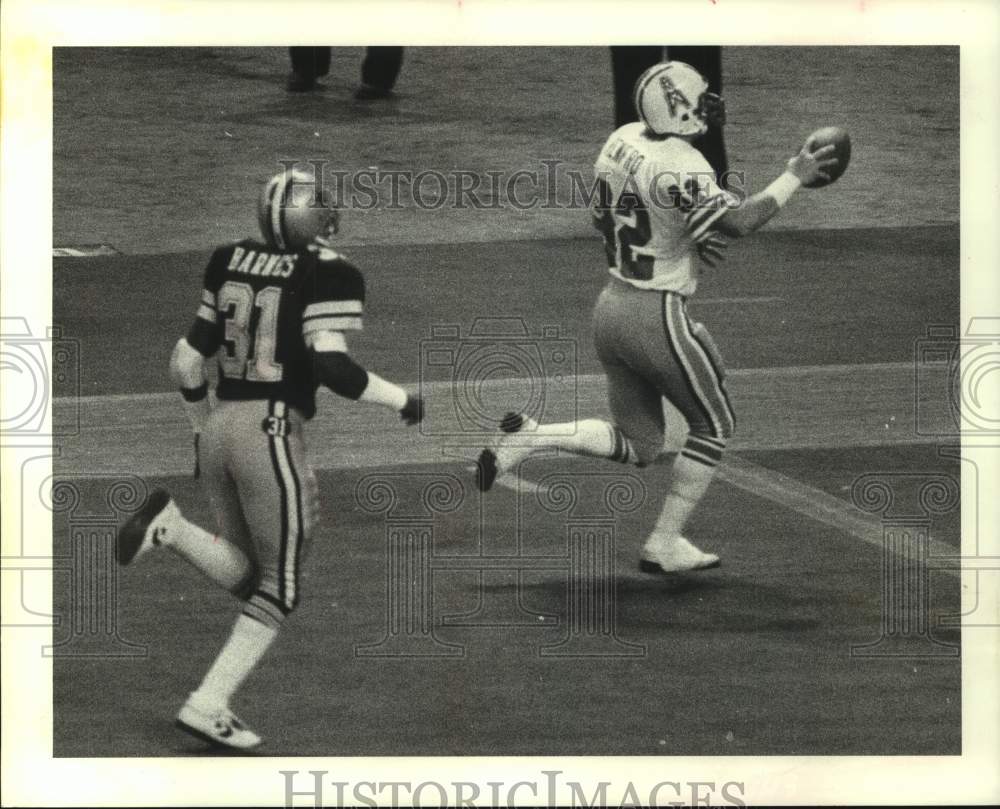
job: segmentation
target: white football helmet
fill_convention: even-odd
[[[328,240],[339,231],[339,212],[329,193],[310,172],[293,169],[275,175],[265,185],[258,204],[258,219],[261,231],[268,244],[280,250],[293,251],[305,249],[318,238]]]
[[[720,126],[725,123],[725,108],[722,98],[708,91],[708,82],[698,71],[684,62],[670,61],[654,65],[645,71],[636,83],[633,99],[639,117],[649,130],[658,135],[698,136],[704,134],[710,125]]]

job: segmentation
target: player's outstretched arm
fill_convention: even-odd
[[[210,405],[208,397],[208,385],[204,369],[205,357],[191,345],[187,338],[181,337],[175,345],[170,362],[170,375],[172,380],[179,388],[184,400],[185,409],[193,430],[197,434],[201,432],[210,413]]]
[[[352,359],[347,352],[346,337],[340,332],[325,331],[311,335],[310,343],[316,375],[320,382],[337,394],[349,399],[377,404],[392,409],[400,414],[401,419],[408,425],[418,424],[423,418],[424,406],[422,398],[408,393],[400,387],[363,368]]]
[[[837,165],[837,159],[833,156],[836,148],[831,144],[812,152],[813,140],[806,141],[799,153],[789,160],[785,171],[763,191],[751,197],[738,207],[730,209],[713,223],[713,228],[728,236],[735,237],[744,236],[760,228],[776,214],[800,187],[818,180],[830,181],[826,171]]]
[[[204,369],[205,356],[190,344],[187,338],[182,337],[178,341],[172,353],[170,363],[170,375],[172,380],[180,389],[184,402],[185,411],[192,427],[195,459],[194,478],[200,477],[200,462],[199,451],[200,435],[211,412],[211,407],[208,395],[208,385]]]

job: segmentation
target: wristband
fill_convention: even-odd
[[[788,201],[794,192],[800,188],[801,184],[801,180],[792,173],[787,170],[775,180],[764,190],[764,194],[771,197],[777,204],[779,208],[784,206]]]
[[[360,400],[388,407],[396,411],[400,411],[406,405],[407,395],[403,389],[373,373],[369,372],[367,386],[360,396]]]
[[[188,399],[187,395],[184,395],[184,407],[186,414],[194,432],[198,433],[202,432],[211,412],[211,402],[207,395],[199,399],[195,400]],[[182,389],[182,394],[186,393]]]
[[[208,389],[207,380],[198,386],[193,388],[181,388],[180,391],[185,401],[185,402],[192,403],[198,402],[207,397]]]

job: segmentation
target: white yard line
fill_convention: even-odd
[[[747,296],[745,297],[727,297],[705,298],[691,298],[688,304],[693,306],[711,304],[773,304],[783,302],[784,298],[771,296]]]
[[[737,488],[780,505],[803,516],[833,528],[880,550],[885,547],[884,523],[875,516],[859,511],[848,501],[834,496],[801,481],[729,453],[718,470],[719,477]],[[929,537],[928,542],[929,555],[939,566],[946,558],[950,564],[936,568],[956,578],[961,578],[961,570],[958,566],[960,550]],[[902,543],[895,543],[893,547],[901,554],[910,552]]]
[[[859,511],[848,501],[834,496],[802,481],[754,463],[729,451],[717,471],[718,478],[741,490],[774,503],[806,518],[830,527],[879,550],[885,550],[885,526],[876,516]],[[936,569],[954,578],[961,578],[962,566],[968,568],[958,549],[929,537],[928,542],[929,558]],[[511,473],[498,475],[494,485],[522,494],[544,495],[548,485]],[[905,555],[911,551],[900,542],[890,546],[897,555]],[[809,537],[809,532],[804,532],[802,536]]]
[[[720,465],[716,476],[730,485],[755,496],[762,498],[881,550],[885,549],[885,525],[874,515],[859,511],[849,502],[801,481],[728,452]],[[962,578],[962,566],[968,568],[958,549],[930,537],[928,543],[929,557],[937,569],[954,578]],[[522,494],[544,495],[548,486],[527,477],[508,472],[497,476],[494,485]],[[897,554],[909,554],[909,549],[899,542],[891,546]],[[808,537],[810,532],[803,532],[803,536]],[[469,466],[469,474],[475,470]]]
[[[915,374],[915,365],[911,362],[888,362],[859,365],[851,364],[838,364],[795,366],[781,366],[735,369],[729,369],[726,376],[730,379],[749,379],[765,376],[849,376],[855,373]],[[75,401],[84,406],[90,405],[113,404],[119,402],[178,402],[178,393],[164,392],[88,395],[76,397],[54,397],[54,403],[67,405]],[[424,387],[429,395],[448,392],[454,385],[449,381],[424,382]],[[579,386],[604,385],[604,374],[583,374],[576,377]],[[945,373],[947,365],[943,363],[927,365],[931,372]],[[501,383],[494,380],[492,384],[526,384],[531,380],[512,378]],[[402,385],[408,389],[415,391],[419,386],[416,381]],[[702,302],[723,302],[722,298]],[[329,396],[322,389],[319,397]],[[725,299],[730,302],[743,299]]]
[[[719,471],[719,479],[877,548],[883,547],[883,527],[878,518],[855,509],[850,502],[736,455],[740,451],[835,448],[913,444],[956,443],[947,405],[947,365],[933,366],[922,370],[922,432],[916,431],[916,375],[913,363],[879,363],[866,365],[836,365],[741,369],[729,372],[728,385],[738,418],[737,433]],[[74,425],[70,434],[58,438],[57,474],[135,474],[148,477],[191,474],[190,431],[176,392],[81,397],[55,400],[55,422]],[[471,462],[494,433],[488,423],[477,433],[460,424],[456,404],[466,388],[445,380],[423,384],[429,412],[422,431],[404,427],[392,414],[323,393],[318,397],[319,414],[307,427],[311,461],[316,469],[348,469]],[[605,377],[594,374],[546,381],[543,419],[548,423],[570,421],[580,416],[607,416]],[[537,393],[537,379],[486,379],[476,389],[479,406],[495,406]],[[680,415],[668,413],[668,448],[682,444],[684,431]],[[540,484],[508,475],[499,478],[496,485],[523,490]],[[932,540],[931,556],[955,558],[958,550]],[[956,565],[944,569],[951,575],[960,575]]]
[[[939,402],[929,413],[931,429],[919,435],[915,427],[914,368],[906,362],[858,366],[809,366],[736,370],[729,374],[728,385],[737,415],[737,433],[729,445],[734,451],[941,443],[949,428],[947,403]],[[582,416],[607,416],[606,381],[600,374],[552,380],[543,386],[526,379],[486,380],[473,391],[478,401],[462,403],[469,389],[442,380],[422,386],[428,403],[428,417],[419,430],[404,427],[394,415],[382,409],[350,402],[325,391],[318,398],[318,415],[306,428],[312,462],[319,470],[454,462],[456,450],[470,457],[494,433],[493,425],[505,410],[531,398],[544,386],[543,420],[550,423],[571,421]],[[57,463],[59,472],[129,473],[150,476],[189,473],[191,460],[190,435],[178,394],[165,392],[56,399],[53,422],[61,428],[55,443],[62,455]],[[668,447],[682,442],[685,428],[679,414],[668,412]],[[923,376],[945,397],[946,367]],[[489,411],[487,420],[471,429],[467,414],[482,413],[483,406]]]

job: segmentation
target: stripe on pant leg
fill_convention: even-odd
[[[279,577],[281,585],[282,600],[287,610],[293,608],[297,602],[297,561],[302,538],[302,498],[300,482],[292,461],[286,437],[275,437],[272,442],[285,494],[285,506],[284,511],[286,518],[284,536],[285,540],[279,560]],[[283,402],[276,402],[275,407],[275,415],[280,418],[287,419],[287,408]]]
[[[716,435],[721,435],[722,424],[715,408],[703,389],[704,380],[699,376],[688,354],[690,348],[683,339],[683,327],[680,322],[680,315],[681,298],[676,295],[665,293],[663,301],[663,311],[665,330],[675,359],[680,369],[693,399],[704,416],[706,423]]]
[[[274,436],[268,435],[269,450],[276,483],[279,489],[280,511],[280,536],[278,560],[278,595],[282,602],[286,600],[284,578],[282,574],[288,541],[288,491],[279,460],[277,447],[278,441]],[[270,402],[269,407],[269,415],[275,416],[275,402]]]
[[[674,299],[667,305],[672,334],[678,342],[678,351],[692,379],[692,383],[700,395],[704,407],[710,412],[714,436],[726,436],[732,432],[733,418],[725,393],[720,388],[720,384],[715,369],[702,346],[691,334],[681,298],[677,296],[670,296]]]
[[[281,439],[282,445],[279,449],[279,461],[284,454],[284,461],[290,473],[290,489],[294,507],[291,511],[290,526],[294,533],[289,533],[288,551],[283,574],[286,578],[287,608],[292,609],[298,602],[298,581],[299,557],[304,537],[304,522],[303,495],[301,481],[294,464],[287,436]],[[291,523],[291,517],[295,518]]]
[[[702,339],[698,337],[691,325],[691,321],[687,311],[685,301],[682,305],[686,331],[699,348],[715,377],[716,384],[724,400],[730,423],[730,434],[734,433],[736,424],[735,413],[725,385],[725,376],[721,367],[717,364],[718,354],[711,351]]]
[[[665,291],[661,296],[661,311],[663,327],[665,338],[676,365],[683,379],[691,400],[695,402],[696,406],[702,413],[705,423],[711,426],[713,424],[710,412],[706,408],[694,385],[688,370],[683,360],[671,331],[671,324],[668,315],[669,306],[668,299],[677,297]]]

